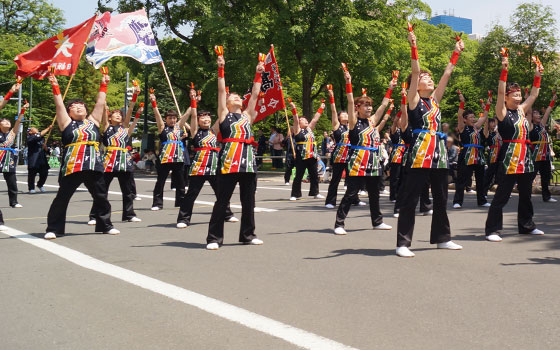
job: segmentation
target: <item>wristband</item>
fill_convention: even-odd
[[[324,110],[323,108],[319,108],[317,111],[318,114],[322,114]]]
[[[197,100],[195,99],[191,99],[191,103],[190,107],[193,108],[197,108]]]
[[[218,67],[218,78],[224,78],[225,75],[225,71],[224,67]]]
[[[151,104],[153,108],[157,108],[157,101],[156,100],[152,100],[151,103]]]
[[[385,98],[390,99],[392,94],[393,90],[389,88],[388,90],[387,88],[387,91],[384,97]]]
[[[346,83],[346,93],[351,93],[353,92],[352,85],[351,83]]]
[[[105,83],[101,83],[100,85],[99,92],[102,92],[107,93],[107,84]]]
[[[133,94],[132,97],[131,102],[136,102],[137,100],[138,95],[137,94]]]
[[[398,110],[400,111],[396,114],[395,118],[397,119],[401,117],[402,113],[402,111]]]
[[[135,115],[135,119],[139,119],[140,117],[140,112],[137,111]]]
[[[22,108],[19,114],[21,115],[25,114],[26,110],[25,108]]]
[[[555,104],[555,100],[551,100],[550,105],[549,103],[549,107],[553,108]]]
[[[535,76],[534,79],[533,83],[533,87],[540,88],[541,82],[541,76]]]
[[[330,96],[330,104],[335,104],[335,100],[333,95],[331,98]]]
[[[460,102],[460,104],[459,109],[460,109],[464,110],[465,108],[465,103],[464,102]]]
[[[297,115],[297,109],[295,108],[294,107],[291,111],[292,115],[295,116]]]
[[[456,65],[459,57],[460,55],[460,53],[456,51],[453,51],[450,61],[451,64]]]
[[[500,77],[500,81],[506,82],[507,80],[508,70],[504,69],[502,69]]]
[[[401,105],[406,105],[407,103],[407,97],[405,94],[403,97],[402,95],[401,101]]]
[[[253,81],[255,83],[262,83],[262,77],[260,73],[256,73]]]
[[[485,108],[486,109],[484,110],[488,112],[490,109],[490,104],[486,104]]]
[[[53,96],[54,95],[59,95],[61,94],[59,85],[52,85]]]
[[[411,49],[411,59],[414,60],[418,60],[418,53],[417,48],[416,46],[412,46]]]
[[[8,100],[13,96],[13,92],[11,90],[4,96],[4,100]]]

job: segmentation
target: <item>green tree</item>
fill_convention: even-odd
[[[51,3],[45,0],[36,0],[32,1],[26,0],[0,0],[0,30],[2,34],[11,33],[15,33],[26,34],[39,41],[45,38],[51,37],[62,29],[65,22],[62,10],[53,6]]]

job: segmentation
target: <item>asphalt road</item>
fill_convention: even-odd
[[[290,203],[289,189],[278,176],[259,178],[257,197],[257,236],[265,241],[264,246],[244,246],[237,244],[239,223],[226,223],[225,244],[219,251],[205,251],[205,240],[214,194],[206,185],[195,206],[192,225],[182,230],[175,228],[177,212],[172,200],[166,200],[162,212],[149,211],[155,176],[140,176],[136,182],[143,200],[134,202],[141,223],[122,223],[120,194],[110,194],[114,224],[122,233],[117,236],[95,234],[87,223],[91,200],[86,190],[75,193],[68,211],[67,235],[49,243],[39,238],[45,233],[47,211],[56,192],[56,176],[49,176],[46,194],[26,194],[27,186],[19,182],[21,210],[9,208],[5,183],[0,181],[0,191],[4,193],[1,206],[11,236],[0,232],[0,276],[2,296],[0,303],[0,337],[3,349],[295,349],[299,348],[422,349],[556,349],[560,340],[558,291],[560,287],[560,222],[557,204],[543,203],[539,195],[533,197],[536,224],[547,234],[536,238],[517,234],[516,221],[517,196],[513,195],[504,213],[505,233],[503,243],[485,242],[483,230],[487,209],[476,207],[475,194],[466,194],[464,210],[448,210],[454,240],[465,247],[462,251],[439,251],[429,244],[430,217],[417,216],[412,250],[417,254],[412,260],[395,257],[396,231],[372,231],[368,207],[353,207],[346,222],[347,236],[332,235],[336,210],[324,209],[323,201],[309,198]],[[380,200],[386,223],[397,227],[387,195]],[[240,214],[237,190],[232,201],[233,211]],[[119,193],[118,182],[114,181],[110,190]],[[171,199],[174,195],[167,185],[165,196]],[[321,184],[321,192],[326,192],[328,184]]]

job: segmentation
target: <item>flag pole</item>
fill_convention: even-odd
[[[283,101],[282,102],[284,106],[285,117],[287,125],[287,134],[290,140],[292,151],[294,159],[296,158],[296,153],[294,145],[293,139],[294,138],[290,137],[291,133],[291,129],[288,116],[287,111],[285,104],[283,92],[283,87],[282,89],[282,97]],[[280,78],[280,74],[278,65],[277,64],[278,75]],[[274,50],[274,46],[272,43],[271,46],[272,50]]]
[[[171,92],[175,105],[179,114],[180,118],[182,117],[182,113],[181,112],[175,95],[169,78],[169,77],[164,63],[162,59],[161,63],[166,79],[168,83],[169,88]],[[187,132],[185,125],[184,127],[183,125],[183,130],[186,134]]]

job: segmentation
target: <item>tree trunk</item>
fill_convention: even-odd
[[[312,118],[311,111],[312,106],[311,95],[311,90],[313,83],[311,76],[311,72],[310,69],[306,70],[307,69],[302,69],[302,113],[301,115],[306,117],[310,120]]]

